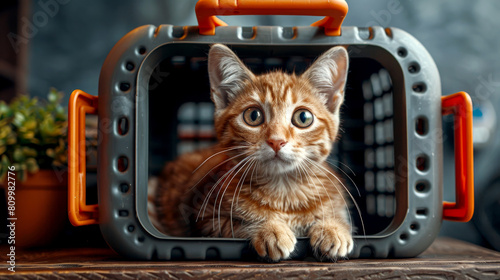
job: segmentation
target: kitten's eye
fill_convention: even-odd
[[[313,114],[309,111],[305,109],[299,109],[293,114],[292,119],[292,123],[296,126],[300,128],[305,128],[310,126],[313,122],[314,118]]]
[[[252,107],[244,111],[243,118],[246,123],[251,126],[258,126],[264,122],[264,115],[262,111],[258,108]]]

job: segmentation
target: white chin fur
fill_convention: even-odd
[[[294,171],[297,167],[297,158],[290,149],[289,147],[285,147],[280,150],[277,155],[268,145],[263,146],[258,154],[258,158],[262,163],[263,171],[269,174],[279,174],[288,173]]]
[[[266,171],[270,174],[281,174],[291,172],[295,170],[296,166],[293,161],[285,161],[281,159],[275,158],[264,162],[264,164]]]

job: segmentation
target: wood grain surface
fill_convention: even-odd
[[[8,265],[4,262],[0,265],[0,279],[159,279],[163,278],[176,279],[281,279],[285,278],[296,279],[500,279],[500,253],[452,239],[437,239],[430,248],[417,258],[407,259],[363,259],[343,260],[336,263],[327,263],[307,261],[284,261],[274,264],[254,262],[216,261],[157,261],[153,262],[139,261],[130,261],[119,256],[109,249],[105,248],[89,248],[23,251],[17,253],[16,272],[12,273],[7,270]],[[5,259],[7,248],[2,247],[2,259]]]

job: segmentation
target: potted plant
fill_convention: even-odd
[[[8,182],[14,182],[15,190],[5,197],[14,195],[15,209],[13,213],[9,212],[8,217],[16,217],[15,241],[17,246],[29,247],[45,245],[51,241],[60,231],[64,225],[67,218],[67,114],[61,104],[63,94],[54,89],[51,89],[46,100],[42,101],[24,96],[18,98],[9,104],[0,100],[0,182],[3,182],[3,188],[7,189]]]

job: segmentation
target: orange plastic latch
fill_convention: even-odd
[[[89,225],[98,223],[98,205],[86,205],[86,163],[85,122],[86,114],[97,114],[97,104],[98,97],[86,93],[80,90],[74,90],[70,98],[68,112],[68,166],[69,170],[68,191],[68,213],[71,223],[75,226]]]
[[[442,115],[454,114],[454,121],[455,157],[455,166],[456,202],[443,202],[443,219],[454,221],[467,222],[472,218],[474,207],[474,190],[473,157],[472,120],[472,102],[469,95],[464,92],[459,92],[451,95],[442,97]]]
[[[275,0],[271,1],[267,0],[199,0],[195,7],[199,28],[200,35],[215,35],[215,28],[218,26],[227,26],[227,24],[215,16],[218,15],[296,15],[325,16],[325,18],[312,24],[311,26],[319,26],[324,27],[326,36],[340,36],[342,23],[348,11],[348,6],[345,0]]]

